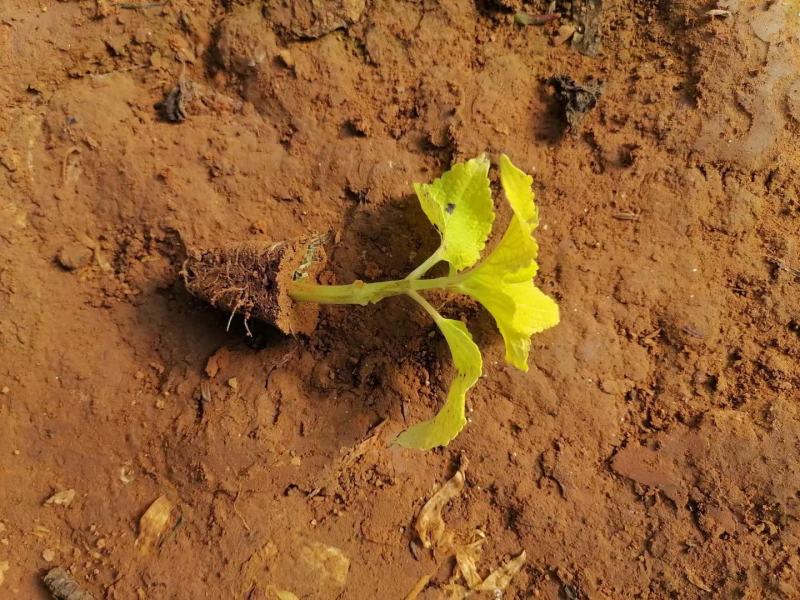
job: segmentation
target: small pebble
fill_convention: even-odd
[[[45,549],[42,553],[42,558],[47,562],[52,562],[55,558],[55,553],[53,550],[49,549]]]
[[[284,66],[290,69],[294,67],[295,63],[294,59],[290,51],[285,49],[278,52],[277,57]]]
[[[89,248],[77,243],[70,243],[60,248],[57,253],[56,260],[61,267],[66,270],[71,271],[81,268],[89,264],[92,257],[92,252]]]

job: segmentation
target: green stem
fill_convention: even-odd
[[[440,246],[433,254],[410,273],[406,278],[408,280],[417,280],[427,273],[430,269],[441,261],[441,257],[442,247]]]
[[[430,315],[437,324],[442,317],[440,314],[425,298],[415,291],[411,290],[412,291],[407,292],[407,295],[414,299],[418,304],[424,308],[426,312]]]
[[[296,301],[304,301],[325,304],[355,304],[364,305],[377,302],[388,296],[400,294],[406,292],[403,280],[371,283],[366,283],[359,281],[345,285],[323,285],[304,282],[293,282],[289,290],[289,296]]]
[[[355,304],[364,305],[378,302],[386,297],[438,289],[443,290],[454,288],[467,277],[467,273],[461,273],[456,275],[427,279],[408,279],[369,283],[358,281],[350,284],[340,285],[324,285],[298,281],[291,284],[289,295],[293,300],[319,303],[324,304]]]
[[[458,275],[427,279],[408,279],[369,283],[358,281],[351,284],[341,285],[325,285],[302,282],[293,282],[289,290],[289,296],[296,301],[314,302],[324,304],[355,304],[364,305],[378,302],[387,297],[414,292],[438,289],[444,290],[455,287],[466,277],[464,273]]]

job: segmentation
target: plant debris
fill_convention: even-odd
[[[293,593],[289,591],[276,588],[273,586],[269,586],[267,590],[269,600],[299,600],[298,596]]]
[[[467,464],[466,459],[462,459],[461,466],[454,476],[425,504],[417,519],[416,529],[425,547],[441,552],[442,557],[455,557],[455,571],[449,584],[445,586],[450,598],[467,598],[478,592],[491,592],[498,598],[526,562],[526,554],[524,550],[496,569],[484,579],[479,575],[478,566],[487,536],[479,529],[473,530],[470,541],[465,543],[457,541],[457,537],[453,532],[445,531],[445,525],[440,513],[445,504],[463,491],[465,481],[464,470]],[[427,585],[432,576],[421,577],[405,600],[413,600]],[[463,579],[464,585],[458,582]]]
[[[56,567],[47,572],[42,579],[45,586],[55,600],[94,600],[94,596],[83,589],[73,577],[64,569],[60,567]]]
[[[418,579],[414,586],[405,597],[404,600],[416,600],[421,592],[426,588],[431,579],[431,575],[424,575]]]
[[[330,581],[340,587],[344,587],[349,571],[350,565],[350,561],[339,548],[331,546],[327,546],[319,542],[314,542],[302,548],[300,555],[301,560],[314,571],[320,574],[322,578]]]
[[[276,546],[272,541],[268,541],[253,553],[243,566],[242,579],[244,585],[241,592],[240,597],[249,598],[258,591],[269,590],[270,586],[266,585],[262,580],[262,574],[267,573],[271,563],[279,553]]]
[[[44,504],[50,506],[62,506],[66,507],[70,506],[76,495],[76,491],[73,489],[69,489],[54,493],[46,500]]]
[[[568,4],[568,12],[575,27],[575,32],[572,38],[572,47],[576,49],[583,54],[590,56],[595,56],[599,53],[601,45],[602,13],[602,0],[571,0]]]
[[[477,564],[480,558],[486,538],[484,533],[477,529],[474,534],[475,540],[467,544],[454,546],[455,552],[456,563],[461,575],[470,589],[475,588],[481,584],[482,579],[478,573]]]
[[[181,76],[176,86],[169,91],[163,101],[156,104],[155,107],[163,120],[175,123],[179,123],[185,121],[187,117],[187,106],[194,98],[194,87],[191,81]]]
[[[499,590],[504,590],[510,583],[513,577],[520,571],[526,560],[526,553],[523,549],[517,556],[512,558],[494,571],[481,583],[472,589],[479,591],[488,591],[496,593]]]
[[[141,555],[145,555],[158,545],[171,520],[174,505],[166,496],[162,495],[153,502],[141,517],[139,523],[139,534],[135,543]]]
[[[423,545],[427,549],[435,548],[442,541],[445,530],[445,524],[442,517],[442,510],[447,503],[463,491],[465,480],[464,470],[467,462],[463,461],[458,471],[428,500],[419,513],[416,524],[416,531]]]
[[[556,100],[561,104],[564,117],[570,129],[576,128],[586,113],[595,107],[602,92],[603,80],[590,78],[585,84],[578,84],[570,77],[566,75],[559,75],[548,78],[546,83],[554,88]]]
[[[558,19],[560,14],[551,12],[540,14],[531,14],[521,11],[514,14],[514,22],[519,25],[523,26],[538,25],[543,25],[547,23]]]
[[[8,562],[9,561],[0,561],[0,585],[1,587],[5,579],[5,573],[9,570],[10,566]]]

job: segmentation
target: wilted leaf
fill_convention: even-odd
[[[523,550],[520,554],[513,558],[490,574],[481,584],[474,588],[477,591],[485,591],[496,592],[496,590],[505,590],[514,576],[520,571],[526,560],[526,552]]]
[[[73,488],[55,493],[45,501],[45,505],[52,505],[68,507],[72,502],[76,496],[76,492]]]
[[[444,534],[445,526],[442,516],[442,510],[447,503],[462,492],[465,482],[464,469],[466,465],[462,464],[461,468],[424,505],[416,521],[416,531],[425,548],[429,549],[437,546]]]
[[[329,580],[341,587],[345,585],[349,570],[350,561],[340,549],[317,542],[314,542],[304,547],[301,551],[300,557],[308,566],[314,570],[324,578]]]
[[[166,496],[162,495],[155,500],[141,517],[139,523],[139,533],[135,545],[138,549],[140,554],[145,555],[149,553],[153,547],[157,546],[159,541],[171,519],[171,515],[174,505],[168,500]]]

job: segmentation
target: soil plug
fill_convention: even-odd
[[[289,295],[289,284],[301,281],[314,282],[326,261],[323,246],[326,236],[308,238],[272,243],[247,242],[222,248],[199,251],[190,256],[184,263],[182,274],[188,291],[212,305],[229,312],[232,318],[237,313],[244,315],[245,323],[252,317],[272,324],[286,334],[311,333],[316,326],[319,310],[316,304],[295,302]]]
[[[94,596],[83,589],[67,571],[60,567],[56,567],[47,572],[42,579],[45,586],[55,600],[94,600]]]

